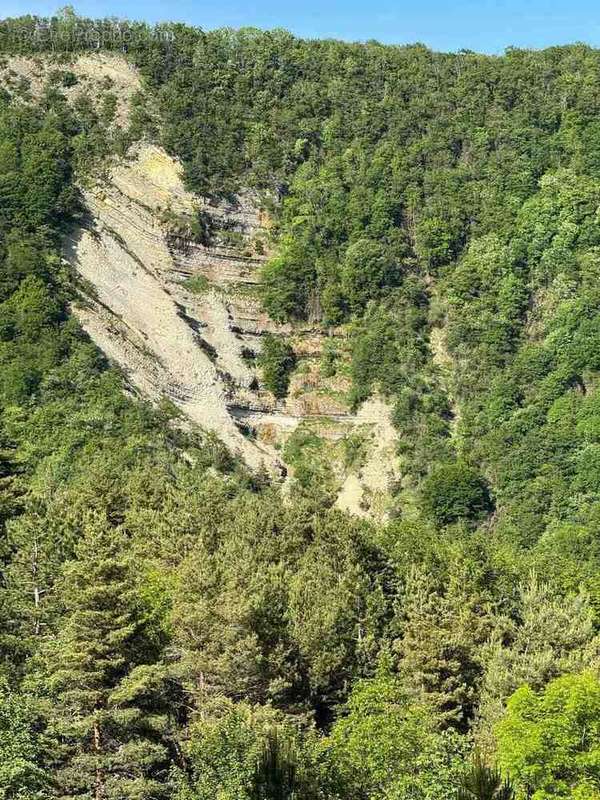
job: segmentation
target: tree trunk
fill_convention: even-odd
[[[103,777],[101,768],[97,760],[95,774],[95,800],[102,800],[103,794]],[[97,757],[99,757],[101,748],[101,740],[100,731],[97,719],[94,719],[93,732],[93,747]]]

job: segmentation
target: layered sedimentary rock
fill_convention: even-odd
[[[366,441],[366,455],[358,468],[348,471],[338,467],[339,506],[362,515],[385,507],[389,484],[398,477],[394,451],[395,435],[389,420],[389,409],[380,401],[372,401],[353,414],[346,403],[348,380],[324,378],[318,364],[326,334],[309,324],[303,327],[277,326],[262,309],[257,292],[261,266],[265,259],[264,221],[258,209],[258,200],[249,193],[213,206],[185,191],[179,164],[156,145],[142,145],[113,167],[108,177],[83,191],[88,214],[85,224],[74,230],[65,244],[65,255],[82,280],[82,301],[74,308],[79,320],[106,355],[120,365],[131,386],[153,400],[168,398],[193,422],[214,433],[254,469],[264,466],[274,474],[286,474],[281,447],[300,425],[309,425],[311,432],[334,443],[358,432]],[[300,366],[293,375],[288,396],[283,402],[262,387],[256,360],[265,332],[285,334],[294,344]],[[200,235],[188,227],[199,219],[207,221],[211,230]]]
[[[265,312],[259,300],[260,269],[269,253],[268,220],[255,193],[245,191],[225,202],[211,203],[186,191],[179,163],[157,146],[145,144],[133,148],[124,159],[116,160],[97,181],[82,188],[87,218],[65,239],[64,254],[79,276],[82,296],[73,308],[81,323],[109,359],[120,366],[131,389],[154,401],[171,400],[189,421],[213,432],[254,470],[264,466],[274,475],[286,475],[285,444],[296,430],[307,430],[331,444],[329,451],[340,492],[338,504],[358,514],[368,514],[385,505],[386,491],[398,468],[392,454],[395,435],[381,406],[370,404],[352,414],[347,399],[349,381],[341,376],[325,377],[319,363],[326,338],[343,337],[343,332],[325,332],[316,324],[278,326]],[[99,103],[108,91],[116,96],[115,126],[127,126],[132,98],[142,89],[137,71],[118,55],[81,55],[58,66],[75,74],[76,81],[62,88],[70,104],[83,92]],[[295,349],[298,364],[286,400],[278,400],[264,388],[256,361],[266,332],[285,335]],[[0,63],[0,79],[26,94],[40,95],[58,65],[51,60],[16,57]],[[338,445],[350,435],[360,435],[366,442],[365,458],[349,469],[340,463]],[[381,452],[391,456],[389,464],[381,466]]]

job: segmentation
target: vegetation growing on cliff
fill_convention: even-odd
[[[25,18],[0,22],[0,51],[48,58],[98,45],[126,54],[140,69],[157,108],[139,108],[122,136],[110,126],[111,103],[99,114],[92,102],[67,103],[68,65],[36,101],[21,85],[6,86],[0,98],[0,792],[5,798],[171,798],[178,800],[281,798],[446,798],[483,775],[493,796],[594,799],[600,790],[597,753],[600,470],[599,163],[597,155],[600,53],[580,45],[537,52],[510,50],[503,57],[433,53],[424,48],[298,40],[284,31],[217,31],[86,21],[67,13],[52,21]],[[249,185],[265,192],[274,222],[271,259],[264,271],[264,303],[274,318],[342,329],[348,335],[355,405],[377,390],[393,402],[404,476],[397,492],[395,515],[378,526],[336,511],[311,435],[296,437],[299,488],[286,498],[262,476],[252,476],[211,438],[173,425],[167,407],[157,411],[123,394],[123,382],[68,313],[74,281],[59,252],[64,228],[83,214],[76,182],[137,135],[156,139],[183,160],[190,189],[218,195]],[[262,362],[265,382],[275,394],[285,394],[292,355],[279,339],[267,339]],[[476,757],[477,752],[512,782],[508,787]],[[342,368],[331,348],[326,369]]]

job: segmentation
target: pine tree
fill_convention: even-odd
[[[66,557],[72,555],[76,529],[65,514],[59,515],[55,506],[47,505],[34,496],[23,501],[23,514],[8,521],[6,527],[6,544],[9,554],[3,575],[4,581],[3,591],[0,600],[0,614],[5,620],[1,627],[0,650],[7,650],[14,670],[19,669],[26,658],[36,651],[49,627],[58,614],[60,600],[53,588]]]
[[[520,586],[516,619],[499,618],[487,644],[482,650],[482,660],[485,666],[477,724],[477,738],[479,746],[485,752],[494,752],[496,745],[493,729],[504,715],[507,698],[520,686],[527,685],[535,690],[540,689],[553,679],[565,673],[577,673],[589,668],[597,668],[600,661],[600,637],[595,630],[593,609],[585,592],[565,598],[533,574]]]
[[[394,647],[400,656],[399,670],[405,686],[419,700],[428,703],[452,726],[462,730],[466,728],[474,713],[481,670],[478,653],[481,643],[486,639],[487,623],[485,610],[478,602],[477,597],[469,593],[462,571],[450,576],[448,586],[441,592],[432,577],[415,567],[408,576],[403,612],[402,635]]]
[[[77,549],[77,558],[66,567],[61,593],[67,611],[63,626],[57,637],[44,651],[45,663],[40,682],[48,700],[49,732],[57,738],[59,755],[56,776],[60,797],[101,800],[158,799],[166,793],[164,782],[168,765],[167,737],[169,725],[165,711],[167,703],[165,676],[160,664],[152,663],[155,656],[144,637],[143,614],[136,596],[132,567],[127,558],[127,540],[119,531],[100,525],[89,528]]]
[[[509,780],[504,778],[499,770],[488,766],[483,761],[480,754],[476,753],[473,763],[463,775],[457,793],[457,800],[512,800],[514,796],[514,789]]]

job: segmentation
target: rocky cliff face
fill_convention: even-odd
[[[244,436],[229,409],[238,394],[248,391],[255,377],[243,359],[244,338],[234,332],[230,312],[217,284],[204,286],[200,296],[187,286],[185,278],[203,276],[206,270],[217,270],[217,264],[208,263],[207,248],[197,248],[197,267],[191,247],[185,247],[185,259],[178,256],[184,245],[173,248],[173,234],[166,217],[197,213],[193,198],[184,190],[178,165],[161,150],[147,144],[131,154],[131,159],[113,167],[108,179],[83,191],[89,214],[88,225],[76,230],[64,249],[66,255],[88,287],[86,303],[74,309],[83,326],[107,354],[121,365],[131,384],[153,399],[168,398],[196,423],[216,433],[232,450],[239,453],[250,466],[278,470],[279,460],[273,448]],[[234,257],[225,259],[232,274],[237,268]],[[225,252],[216,252],[215,261],[225,257]]]
[[[0,85],[26,100],[30,97],[36,98],[41,96],[53,72],[68,70],[76,78],[72,85],[61,86],[61,90],[70,104],[84,93],[90,96],[98,106],[108,91],[115,96],[116,102],[115,124],[124,127],[128,122],[132,98],[141,88],[139,76],[135,68],[119,55],[104,53],[79,55],[70,62],[66,62],[63,56],[53,59],[49,57],[13,56],[6,58],[0,58]]]
[[[185,190],[180,165],[159,147],[143,143],[111,166],[97,183],[81,187],[88,213],[86,222],[68,236],[63,253],[81,278],[81,300],[73,309],[85,329],[110,359],[119,364],[132,388],[153,400],[170,399],[189,420],[216,434],[232,451],[238,453],[254,470],[263,467],[279,477],[294,472],[293,459],[287,459],[287,445],[295,436],[300,445],[305,434],[328,443],[322,450],[340,506],[360,515],[384,516],[389,500],[389,486],[399,477],[394,432],[386,404],[376,399],[364,404],[357,414],[351,413],[347,400],[349,381],[342,374],[326,377],[320,363],[325,341],[333,336],[343,353],[345,345],[343,332],[326,333],[314,325],[280,326],[267,317],[259,301],[260,268],[269,253],[268,222],[255,195],[247,191],[225,203],[210,204]],[[119,57],[81,57],[69,66],[88,90],[110,77],[111,90],[119,96],[118,124],[127,120],[128,104],[139,86],[135,71]],[[297,354],[297,365],[286,400],[276,400],[263,386],[256,360],[265,332],[285,334]],[[31,92],[39,92],[51,65],[19,58],[2,69],[29,81]],[[360,456],[348,459],[348,441],[353,442]]]

